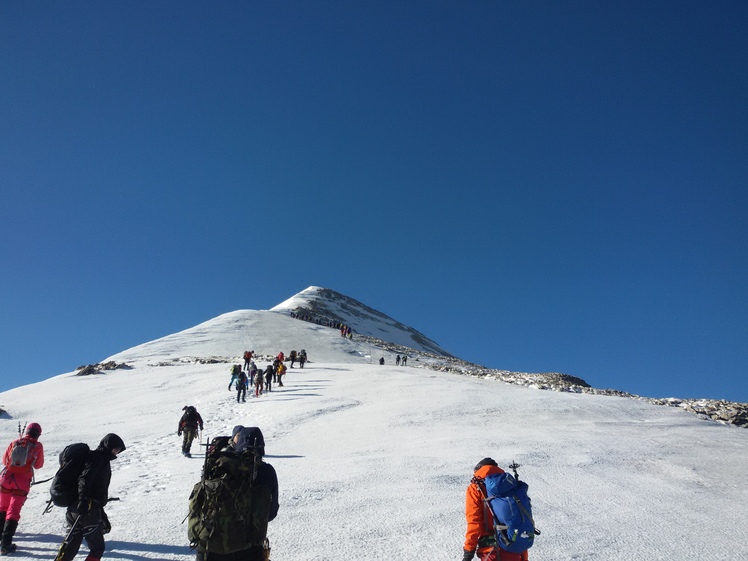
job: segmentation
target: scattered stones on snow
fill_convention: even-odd
[[[679,407],[689,412],[717,422],[748,428],[748,404],[723,400],[663,398],[648,398],[618,390],[592,388],[584,379],[561,373],[525,373],[491,369],[452,357],[446,357],[413,349],[390,343],[371,337],[354,334],[354,340],[364,341],[387,352],[408,356],[408,366],[497,380],[507,383],[545,390],[622,397],[640,400],[656,405]]]

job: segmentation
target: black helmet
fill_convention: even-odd
[[[475,466],[474,471],[478,470],[482,467],[488,465],[493,466],[497,466],[497,463],[492,458],[488,457],[483,459]]]

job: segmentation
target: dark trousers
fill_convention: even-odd
[[[197,429],[185,428],[183,432],[183,439],[182,452],[190,453],[192,443],[197,434]]]
[[[255,546],[248,549],[229,554],[205,553],[198,548],[196,557],[196,561],[265,561],[264,550],[263,546]]]
[[[93,507],[87,514],[83,515],[72,534],[70,535],[67,547],[61,561],[70,561],[76,556],[84,538],[89,548],[89,558],[101,559],[105,549],[103,518],[102,508],[98,507]],[[66,520],[68,524],[72,526],[78,517],[78,513],[72,508],[68,508],[66,515]]]

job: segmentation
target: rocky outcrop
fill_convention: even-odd
[[[122,369],[130,369],[131,367],[124,363],[117,363],[113,361],[108,361],[110,362],[92,364],[84,366],[78,366],[76,374],[78,376],[82,376],[98,374],[107,371]]]

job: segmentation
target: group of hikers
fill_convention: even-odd
[[[353,329],[345,323],[331,319],[313,316],[307,313],[299,313],[291,311],[289,316],[292,318],[297,319],[336,329],[340,331],[342,337],[353,339]]]
[[[189,498],[188,537],[191,546],[196,552],[196,561],[269,561],[270,548],[267,533],[268,523],[276,517],[279,509],[277,476],[273,466],[265,462],[265,440],[260,428],[235,425],[230,436],[215,437],[207,445],[201,479],[195,485]],[[528,561],[528,550],[539,531],[535,530],[526,484],[519,480],[514,464],[514,478],[499,467],[492,458],[484,458],[474,467],[472,479],[467,488],[465,505],[466,529],[462,561],[470,561],[476,557],[481,561]],[[69,445],[60,455],[60,468],[53,479],[48,510],[53,504],[67,507],[65,518],[70,529],[54,561],[70,561],[77,555],[84,538],[90,550],[84,561],[99,561],[105,550],[104,535],[112,529],[104,509],[109,500],[110,462],[126,449],[124,441],[115,433],[105,435],[94,451],[84,444]],[[13,540],[20,518],[20,513],[31,487],[34,471],[44,466],[44,450],[40,438],[43,428],[33,421],[22,430],[19,423],[19,437],[9,444],[3,457],[4,468],[0,476],[0,555],[8,555],[17,551]],[[191,458],[191,445],[204,426],[203,418],[193,405],[185,405],[176,433],[182,437],[182,454]],[[84,447],[68,489],[62,492],[64,471],[73,469],[73,460],[68,461],[68,449]],[[253,355],[245,356],[246,372],[252,372]],[[238,372],[232,372],[232,383],[241,383],[241,364]],[[277,365],[270,364],[264,372],[273,369],[281,386],[282,375],[278,375]],[[280,352],[273,362],[283,366],[285,356]],[[262,372],[255,367],[253,379],[262,379]]]
[[[406,366],[408,357],[404,354],[402,357],[398,354],[396,357],[395,362],[396,366]],[[385,363],[385,359],[386,358],[382,357],[378,360],[380,365],[384,365]]]
[[[237,403],[246,401],[247,391],[254,391],[255,397],[259,397],[264,392],[271,392],[273,383],[283,388],[283,377],[287,372],[288,368],[294,368],[294,364],[298,362],[301,369],[308,360],[306,349],[302,349],[299,353],[292,349],[287,358],[282,351],[263,369],[258,368],[254,360],[256,351],[245,351],[243,355],[245,365],[236,364],[231,367],[231,378],[228,385],[228,392],[234,388],[237,392]],[[285,362],[291,362],[287,368]]]

